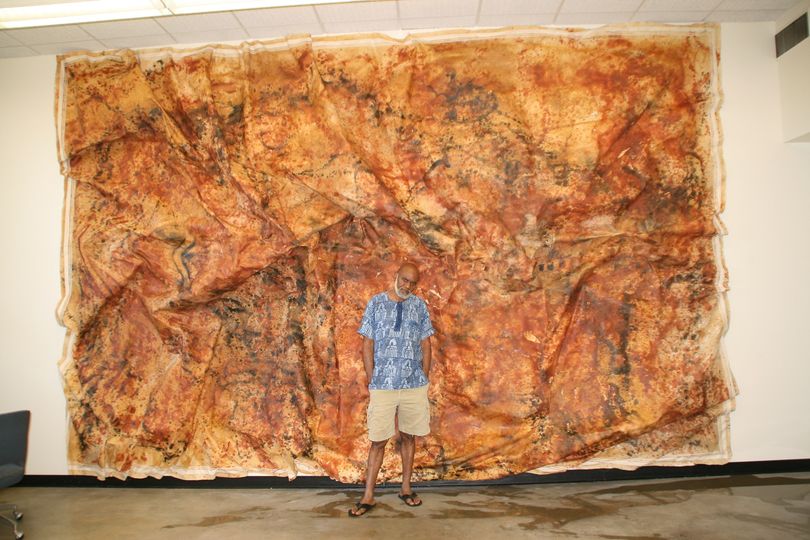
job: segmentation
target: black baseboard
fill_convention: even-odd
[[[492,480],[443,480],[415,483],[419,487],[476,486],[615,481],[719,476],[765,474],[799,472],[810,472],[810,459],[734,462],[722,465],[697,465],[682,467],[643,467],[633,471],[614,469],[576,470],[546,475],[538,475],[525,473]],[[218,478],[210,480],[183,480],[172,477],[117,480],[113,479],[101,480],[91,476],[65,475],[27,475],[17,486],[24,487],[100,487],[123,488],[166,488],[209,489],[216,488],[261,489],[276,488],[359,489],[361,485],[342,483],[323,476],[301,476],[292,481],[282,477],[256,476],[237,478]],[[400,485],[394,482],[380,485],[381,488]]]

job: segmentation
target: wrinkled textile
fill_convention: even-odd
[[[120,51],[59,57],[57,76],[57,130],[66,191],[61,319],[68,331],[61,367],[69,414],[69,470],[102,476],[212,476],[325,474],[348,482],[361,479],[368,446],[364,417],[368,398],[357,329],[367,299],[387,287],[400,260],[410,259],[423,269],[418,294],[427,301],[436,331],[431,379],[431,434],[418,443],[415,477],[480,479],[533,470],[724,461],[728,458],[728,417],[736,390],[719,348],[726,325],[724,266],[719,248],[722,177],[717,120],[719,101],[716,26],[626,26],[585,31],[533,28],[425,34],[401,40],[374,35],[337,38],[298,37],[192,50]],[[385,479],[400,474],[392,451],[383,465]]]

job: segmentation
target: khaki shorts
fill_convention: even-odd
[[[395,432],[395,415],[398,423],[399,430],[404,433],[419,436],[427,435],[430,431],[430,407],[428,397],[428,384],[421,387],[396,390],[370,390],[370,400],[367,412],[368,432],[370,441],[382,441],[391,438]]]

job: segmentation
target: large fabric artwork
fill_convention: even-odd
[[[486,479],[528,471],[541,473],[575,468],[714,463],[729,460],[728,419],[736,389],[719,347],[726,327],[726,276],[720,247],[722,199],[717,28],[713,26],[626,26],[588,30],[533,28],[426,33],[398,39],[381,35],[315,38],[303,36],[231,46],[76,54],[58,58],[56,107],[60,162],[66,179],[62,301],[57,312],[67,331],[61,370],[67,402],[70,471],[102,477],[174,476],[191,479],[219,476],[324,474],[351,483],[361,480],[368,447],[365,418],[368,396],[357,329],[367,300],[388,287],[399,264],[408,259],[423,269],[418,294],[427,302],[436,332],[430,381],[431,434],[417,443],[416,479]],[[400,474],[393,444],[381,474],[389,480]]]

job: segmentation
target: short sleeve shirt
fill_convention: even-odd
[[[415,388],[429,384],[422,367],[422,354],[421,341],[435,333],[425,302],[416,296],[411,296],[399,302],[390,299],[387,293],[383,292],[376,295],[368,302],[358,332],[362,335],[374,340],[374,369],[368,389],[396,389]]]

